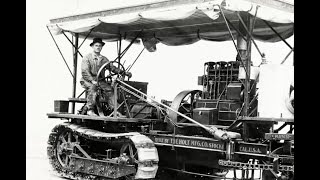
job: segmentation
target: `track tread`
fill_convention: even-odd
[[[56,145],[58,141],[59,136],[66,131],[69,131],[74,133],[87,139],[89,139],[95,141],[103,141],[108,142],[110,139],[118,137],[111,133],[107,133],[88,128],[80,125],[77,125],[66,122],[67,123],[62,123],[55,126],[52,130],[49,136],[47,143],[47,154],[48,158],[53,170],[53,173],[57,175],[58,176],[70,179],[87,180],[107,180],[108,178],[96,176],[97,175],[89,175],[84,173],[74,172],[62,167],[58,160],[57,156],[56,155]],[[130,139],[130,137],[137,135],[141,133],[119,133],[120,138],[125,138]],[[148,140],[147,143],[153,142],[147,137],[144,137],[141,139]],[[143,136],[145,135],[141,135],[141,137]]]

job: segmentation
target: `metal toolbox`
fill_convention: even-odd
[[[217,124],[218,118],[218,109],[216,108],[197,108],[193,110],[193,119],[203,124],[210,125]]]
[[[69,107],[69,101],[63,100],[55,100],[54,103],[54,112],[61,113],[68,113]]]

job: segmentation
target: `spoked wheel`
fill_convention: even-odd
[[[138,164],[138,154],[137,150],[132,143],[126,143],[121,147],[120,152],[120,156],[127,158],[127,163],[133,165],[137,168]],[[135,179],[135,174],[131,174],[124,177],[125,180],[131,180]]]
[[[56,153],[57,154],[57,158],[62,167],[67,168],[68,168],[70,161],[70,157],[74,150],[74,142],[78,143],[79,142],[77,137],[73,136],[72,132],[67,131],[63,133],[58,137]]]
[[[138,155],[137,150],[132,143],[126,143],[121,147],[120,151],[120,155],[125,155],[129,157],[129,162],[130,164],[134,164],[138,162]]]
[[[62,174],[68,174],[70,171],[71,159],[71,155],[76,155],[74,144],[79,144],[79,140],[77,136],[70,131],[66,129],[62,126],[57,125],[53,130],[49,137],[47,150],[47,154],[51,165],[52,165],[54,171],[58,173],[59,175],[66,176]]]
[[[103,101],[107,101],[108,98],[104,96],[109,96],[107,92],[109,91],[113,92],[113,88],[119,88],[116,95],[114,96],[117,96],[117,102],[119,99],[120,96],[121,98],[120,92],[121,94],[120,89],[116,84],[114,87],[113,83],[114,83],[112,79],[115,78],[120,79],[122,82],[125,78],[126,71],[124,67],[120,62],[116,61],[111,61],[107,63],[101,66],[101,67],[98,71],[97,75],[98,79],[98,87],[99,94],[106,94],[101,96],[97,97],[98,101]],[[115,117],[123,117],[123,115],[118,113],[114,114],[111,108],[108,108],[108,103],[100,103],[98,102],[97,106],[97,110],[98,110],[100,116],[103,116],[108,114],[109,116],[113,115]],[[117,73],[113,72],[112,69],[116,67],[120,69]]]
[[[107,63],[106,63],[103,65],[101,67],[98,71],[97,76],[98,78],[99,76],[98,83],[102,81],[106,81],[107,83],[111,83],[111,81],[112,77],[116,76],[123,80],[125,76],[125,69],[123,65],[117,61],[111,61]],[[116,73],[112,72],[110,66],[119,67],[122,72]]]
[[[187,90],[179,93],[174,99],[171,105],[171,108],[191,118],[192,118],[193,109],[195,108],[195,100],[200,98],[201,96],[202,91],[198,90]],[[187,122],[187,119],[176,113],[172,111],[169,111],[168,115],[171,120],[176,123],[183,123]]]

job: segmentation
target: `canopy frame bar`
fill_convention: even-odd
[[[142,28],[139,33],[133,38],[135,39],[132,39],[132,40],[129,44],[120,54],[121,55],[114,59],[117,60],[119,57],[119,59],[122,58],[131,46],[136,40],[139,36],[144,30]],[[121,33],[120,36],[121,38]]]
[[[105,10],[95,12],[80,14],[78,15],[68,16],[52,19],[51,18],[50,23],[59,23],[77,20],[79,19],[83,19],[90,18],[107,16],[116,15],[124,13],[127,13],[138,12],[142,10],[151,10],[155,9],[164,8],[182,5],[191,4],[196,4],[210,2],[215,1],[213,0],[165,0],[167,1],[155,2],[146,4],[124,7]]]
[[[240,15],[238,11],[237,13],[236,13],[239,19],[243,26],[250,38],[253,43],[257,49],[261,57],[263,57],[263,55],[259,49],[251,33],[251,31],[249,31]],[[254,19],[253,23],[255,21],[255,17]],[[254,26],[254,23],[253,24]],[[253,30],[253,27],[252,28]]]
[[[140,56],[145,49],[145,46],[140,52],[132,64],[127,67],[126,71],[129,72],[132,67]]]
[[[289,52],[284,59],[280,64],[283,64],[294,50],[294,46]]]
[[[83,44],[87,38],[91,33],[95,27],[94,26],[86,36],[80,45],[78,49],[80,49]]]
[[[74,48],[75,48],[75,53],[79,53],[80,56],[83,57],[81,53],[79,51],[77,47],[76,49],[76,47],[69,38],[64,32],[63,30],[62,32],[63,34]],[[77,32],[76,34],[78,34]]]
[[[256,9],[254,17],[253,16],[252,28],[250,32],[250,35],[252,35],[256,20],[256,18],[259,6],[256,6]],[[264,53],[261,52],[257,45],[253,40],[253,37],[252,40],[253,41],[255,46],[261,57],[262,59],[264,57]]]
[[[257,4],[265,6],[276,9],[287,12],[292,13],[294,13],[294,5],[291,3],[286,1],[280,0],[243,0],[246,1]]]
[[[274,29],[267,21],[263,20],[264,23],[278,36],[290,49],[293,49],[289,43]]]
[[[154,9],[170,7],[182,5],[187,4],[196,4],[210,2],[215,1],[213,0],[165,0],[167,1],[156,2],[145,4],[143,4],[118,8],[110,9],[94,12],[68,16],[61,17],[55,18],[50,20],[51,23],[59,23],[71,21],[81,19],[92,18],[96,17],[103,16],[117,15],[123,13],[128,13],[137,12],[143,10],[150,10]],[[282,0],[245,0],[245,1],[265,6],[283,11],[291,13],[294,13],[294,5],[288,2],[286,2]]]
[[[121,56],[120,58],[121,52],[122,42],[121,44],[122,40],[122,37],[120,33],[119,36],[119,40],[117,42],[117,46],[119,41],[119,46],[116,47],[118,47],[117,52],[118,50],[118,59],[119,65],[118,63],[118,68],[120,68],[120,64]]]
[[[220,5],[216,5],[218,6],[223,17],[224,21],[225,22],[228,29],[228,31],[232,39],[232,41],[236,49],[238,54],[239,54],[241,60],[240,62],[244,68],[245,74],[246,72],[246,77],[249,77],[246,67],[244,65],[242,59],[243,61],[243,57],[241,55],[240,51],[235,42],[235,40],[233,36],[230,28],[227,21],[223,11]]]
[[[236,30],[239,35],[245,40],[246,40],[246,37],[233,25],[227,17],[226,19],[228,23],[229,24],[230,24],[233,29]]]
[[[59,52],[63,59],[63,60],[65,63],[72,77],[74,77],[73,73],[71,72],[70,68],[63,55],[57,43],[50,30],[48,26],[47,27],[47,28],[56,46]]]

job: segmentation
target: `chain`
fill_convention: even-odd
[[[267,164],[258,164],[246,163],[233,161],[227,160],[221,160],[221,158],[218,162],[218,164],[222,166],[226,166],[240,169],[247,170],[257,169],[268,170],[273,170],[273,165]],[[290,171],[294,172],[294,166],[284,165],[279,165],[279,171]]]

